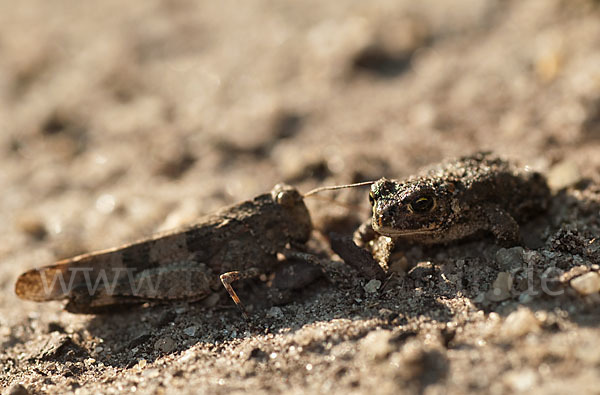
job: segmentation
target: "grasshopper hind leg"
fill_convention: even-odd
[[[236,293],[231,284],[236,281],[245,279],[249,279],[258,277],[262,273],[256,268],[250,268],[243,271],[233,271],[221,274],[220,279],[223,285],[234,302],[246,320],[249,320],[249,317],[245,308],[243,304]]]

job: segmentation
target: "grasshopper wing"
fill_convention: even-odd
[[[183,231],[174,231],[120,247],[82,255],[57,262],[55,264],[30,270],[20,275],[15,286],[15,292],[20,298],[39,302],[44,301],[68,299],[67,310],[74,312],[95,312],[109,306],[150,301],[182,299],[191,300],[198,300],[212,292],[211,288],[218,287],[218,279],[202,261],[202,257],[188,249],[186,242],[193,235],[201,230],[196,227],[190,227]]]

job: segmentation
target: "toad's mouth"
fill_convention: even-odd
[[[379,226],[375,223],[372,228],[378,233],[385,236],[394,237],[408,236],[419,235],[429,235],[437,232],[439,228],[435,227],[436,228],[420,229],[399,229],[383,226]]]

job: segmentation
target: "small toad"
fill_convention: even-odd
[[[430,244],[447,243],[483,232],[491,232],[501,245],[516,244],[520,240],[519,224],[544,211],[548,206],[550,191],[542,174],[526,169],[519,168],[489,153],[478,153],[435,166],[419,175],[400,181],[382,178],[372,185],[369,197],[372,207],[372,218],[355,232],[355,242],[361,246],[368,246],[373,253],[382,248],[390,252],[393,246],[381,247],[380,235],[388,237],[387,242],[396,241],[403,243]]]

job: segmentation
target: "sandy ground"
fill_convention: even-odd
[[[237,393],[246,391],[300,393],[597,393],[600,383],[600,245],[600,3],[588,0],[335,1],[275,2],[159,0],[83,2],[0,1],[0,384],[6,393]],[[398,253],[395,277],[379,289],[340,261],[329,249],[321,234],[333,230],[349,235],[370,214],[366,190],[347,190],[327,195],[351,208],[325,200],[307,199],[316,230],[309,245],[326,269],[326,276],[303,287],[277,306],[267,298],[268,284],[251,280],[238,289],[248,304],[255,326],[248,327],[225,294],[204,303],[142,306],[107,315],[74,315],[63,311],[59,302],[40,304],[18,300],[13,285],[20,272],[80,253],[113,246],[190,222],[221,207],[256,196],[282,180],[306,191],[314,187],[381,178],[404,178],[426,164],[483,149],[492,150],[547,174],[555,195],[549,212],[523,227],[525,245],[506,251],[487,238],[445,246],[413,247]]]

